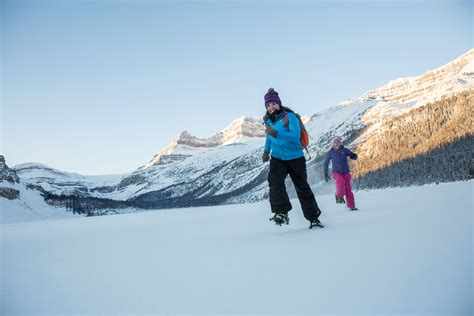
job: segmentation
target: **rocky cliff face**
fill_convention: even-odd
[[[9,168],[6,163],[3,155],[0,155],[0,197],[5,198],[11,200],[18,199],[20,194],[19,191],[11,187],[20,182],[18,176],[15,171]]]
[[[6,164],[5,159],[3,155],[0,155],[0,181],[6,181],[13,184],[14,183],[19,183],[20,181],[18,176],[14,170],[9,168]]]
[[[20,191],[12,188],[9,188],[0,186],[0,197],[7,198],[5,199],[13,200],[19,198],[20,194]]]

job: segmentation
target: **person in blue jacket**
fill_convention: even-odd
[[[352,211],[358,210],[355,206],[355,200],[351,185],[351,176],[347,159],[347,157],[354,160],[357,160],[358,156],[348,149],[343,146],[341,137],[336,137],[333,141],[331,149],[327,152],[324,163],[324,178],[327,183],[330,179],[328,172],[329,161],[332,161],[332,175],[336,182],[336,203],[345,203],[344,196],[347,198],[347,207]]]
[[[263,119],[265,127],[266,137],[264,151],[262,158],[263,162],[270,161],[270,168],[268,176],[269,190],[269,198],[272,212],[275,214],[270,220],[274,220],[277,225],[284,223],[289,224],[288,213],[292,208],[286,189],[285,182],[286,177],[289,175],[294,185],[305,217],[310,223],[310,227],[317,226],[322,226],[318,218],[321,213],[312,191],[307,181],[306,162],[300,140],[301,133],[299,120],[294,112],[288,108],[283,107],[278,92],[271,87],[264,97],[266,113]]]

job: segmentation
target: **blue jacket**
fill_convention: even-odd
[[[357,155],[348,149],[342,146],[337,150],[332,148],[327,152],[326,157],[324,163],[324,174],[327,174],[328,170],[329,161],[332,160],[332,172],[336,172],[342,174],[349,173],[349,166],[347,160],[348,155],[352,160],[357,160]]]
[[[301,134],[299,121],[295,114],[283,110],[279,117],[273,123],[269,118],[264,123],[274,128],[278,133],[276,138],[269,135],[266,136],[264,151],[270,153],[271,157],[283,160],[290,160],[300,158],[304,156],[300,140]],[[283,117],[288,114],[288,128],[284,127]]]

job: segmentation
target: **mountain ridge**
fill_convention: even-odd
[[[73,194],[95,199],[100,198],[134,202],[138,207],[153,208],[176,207],[257,201],[267,197],[266,173],[269,166],[261,163],[260,157],[264,141],[263,127],[258,119],[252,119],[244,116],[235,120],[225,129],[205,139],[199,139],[184,131],[177,135],[170,145],[156,154],[150,162],[134,171],[124,175],[115,182],[89,188],[83,182],[78,186]],[[308,162],[308,177],[315,192],[325,192],[331,188],[322,181],[321,171],[323,156],[330,146],[333,136],[343,136],[346,146],[360,150],[360,162],[378,152],[377,146],[373,145],[398,118],[403,118],[408,113],[415,113],[416,117],[408,118],[420,124],[426,121],[426,113],[416,114],[417,109],[431,109],[426,105],[446,98],[472,90],[474,85],[474,49],[447,64],[415,77],[394,79],[385,85],[367,92],[358,98],[345,100],[319,113],[313,114],[305,124],[311,138],[309,149],[312,158]],[[41,179],[25,176],[30,182],[48,187],[53,194],[60,195],[69,191],[64,188],[73,188],[69,182],[52,186]],[[247,135],[240,129],[243,125],[250,131]],[[359,168],[355,163],[355,175]],[[467,135],[471,135],[468,127]],[[423,95],[423,91],[430,95]],[[440,104],[441,110],[445,106]]]

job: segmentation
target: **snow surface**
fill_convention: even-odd
[[[471,60],[462,70],[461,72],[464,74],[472,74],[470,75],[474,74],[474,60]]]
[[[227,163],[240,157],[244,153],[249,153],[263,147],[265,139],[254,139],[240,143],[236,143],[214,147],[192,157],[192,159],[186,159],[177,163],[165,165],[155,165],[149,168],[139,170],[135,173],[144,177],[147,181],[143,182],[138,185],[129,185],[124,189],[120,191],[115,191],[109,194],[96,193],[95,195],[99,197],[105,197],[124,200],[149,192],[156,191],[168,186],[185,181],[190,182],[196,181],[200,176],[210,172],[220,165]],[[238,185],[242,185],[242,183],[248,183],[248,178],[242,177],[243,181],[233,177],[228,181]],[[213,178],[215,179],[224,175],[214,172]],[[194,186],[199,187],[199,183],[196,182]],[[262,163],[262,168],[266,167]],[[176,194],[181,194],[181,192],[176,192]],[[229,177],[230,173],[225,175]]]
[[[426,186],[356,192],[356,201],[361,211],[348,213],[344,206],[335,204],[333,196],[317,196],[326,228],[309,230],[297,201],[293,201],[294,209],[290,214],[291,225],[282,227],[273,226],[268,220],[270,214],[268,202],[250,204],[168,210],[110,216],[51,220],[1,225],[1,289],[0,314],[69,314],[76,313],[99,314],[213,314],[286,314],[377,315],[397,314],[428,315],[473,315],[473,181]]]
[[[343,102],[322,112],[322,113],[313,115],[310,120],[304,125],[309,133],[312,140],[309,145],[313,151],[320,152],[324,152],[328,149],[327,145],[331,142],[334,137],[343,135],[348,132],[362,128],[364,125],[361,119],[366,111],[376,104],[374,101],[363,102],[359,103],[354,101],[355,102],[347,103]],[[313,148],[319,144],[321,147],[323,142],[325,147]]]
[[[36,221],[55,219],[61,219],[75,217],[79,217],[79,215],[74,215],[70,212],[66,212],[66,208],[60,207],[53,207],[45,202],[39,191],[27,189],[24,184],[13,184],[4,182],[0,182],[0,185],[6,187],[14,189],[20,192],[19,198],[14,200],[10,200],[0,197],[0,224],[23,222]]]

